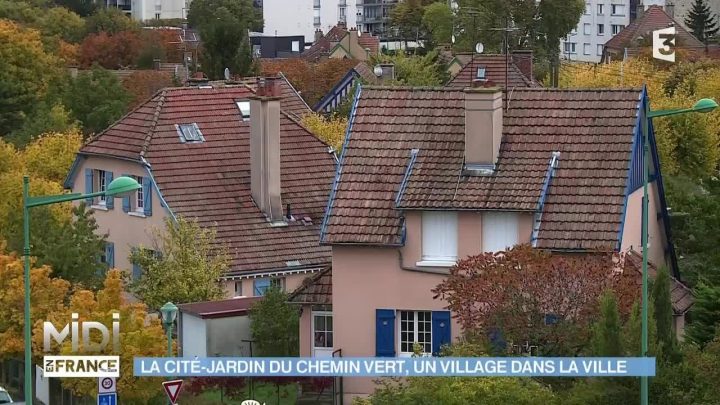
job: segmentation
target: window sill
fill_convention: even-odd
[[[451,267],[455,265],[457,261],[437,260],[421,260],[423,261],[416,262],[416,266],[421,267]]]
[[[103,211],[108,211],[108,209],[106,205],[102,204],[99,204],[95,205],[91,205],[91,209]]]
[[[144,213],[135,211],[131,211],[127,213],[129,214],[127,215],[141,218],[145,218],[146,216]]]

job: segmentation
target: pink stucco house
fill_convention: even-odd
[[[416,341],[430,355],[462,334],[441,300],[434,299],[431,291],[458,260],[481,252],[498,251],[520,243],[563,253],[585,253],[598,249],[641,250],[642,154],[640,119],[647,96],[645,90],[570,90],[517,88],[507,93],[476,80],[475,88],[434,88],[362,87],[356,95],[348,131],[321,230],[321,245],[332,247],[332,271],[310,280],[298,290],[295,300],[309,310],[302,313],[301,353],[313,354],[316,323],[311,308],[322,305],[321,316],[332,316],[332,350],[340,356],[409,356]],[[654,139],[651,135],[650,260],[658,266],[667,265],[679,280]],[[347,398],[372,392],[375,387],[369,378],[349,378],[344,380],[344,393]],[[677,305],[678,318],[688,306]]]
[[[109,265],[138,275],[142,271],[127,260],[133,248],[153,248],[151,237],[154,228],[164,228],[164,218],[182,216],[198,219],[201,225],[215,227],[219,240],[228,246],[232,259],[230,271],[221,278],[229,298],[260,296],[273,283],[292,291],[297,288],[305,277],[330,265],[331,247],[318,245],[318,237],[337,160],[328,146],[313,135],[299,123],[298,117],[311,111],[283,76],[260,81],[254,78],[239,82],[208,82],[193,86],[164,89],[86,143],[80,150],[65,183],[73,192],[90,192],[102,190],[115,177],[127,175],[136,177],[143,186],[134,196],[120,199],[96,198],[88,201],[102,233],[108,233],[108,243],[104,259]]]

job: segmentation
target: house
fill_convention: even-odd
[[[603,55],[603,45],[630,24],[631,20],[632,0],[615,0],[608,2],[601,0],[586,0],[585,9],[578,24],[560,44],[560,55],[567,60],[598,63]]]
[[[253,50],[254,57],[267,59],[295,57],[301,54],[305,48],[305,41],[304,36],[300,35],[276,36],[268,36],[258,33],[250,33],[250,39]]]
[[[248,357],[252,355],[251,349],[252,333],[250,327],[249,311],[253,304],[259,301],[263,297],[239,297],[224,300],[183,304],[178,305],[178,339],[179,357],[215,357],[219,356],[234,357]]]
[[[357,8],[355,3],[362,3],[355,0],[322,0],[289,2],[285,0],[262,0],[263,17],[264,27],[263,31],[266,36],[290,36],[301,35],[304,39],[303,43],[313,41],[315,31],[319,29],[327,31],[333,27],[337,21],[351,27],[356,27]]]
[[[688,28],[685,22],[685,20],[692,9],[693,4],[696,0],[639,0],[644,4],[644,8],[654,5],[664,7],[667,12],[678,22],[684,27]],[[715,15],[720,15],[720,2],[714,1],[706,1],[705,3]]]
[[[333,348],[345,357],[380,356],[409,356],[414,342],[421,343],[424,353],[435,353],[440,346],[462,334],[442,300],[433,298],[432,291],[459,259],[484,252],[500,251],[519,243],[566,254],[582,254],[605,248],[617,251],[641,250],[642,155],[640,122],[648,98],[645,90],[574,90],[518,88],[504,94],[498,87],[448,88],[362,87],[355,99],[346,138],[321,231],[321,244],[332,247],[332,288]],[[653,132],[650,127],[651,173],[650,195],[649,256],[652,264],[669,266],[672,275],[679,280]],[[343,380],[347,398],[374,391],[371,379],[353,378]],[[492,85],[477,80],[473,86]]]
[[[358,9],[357,24],[360,30],[364,33],[371,33],[372,35],[381,36],[385,39],[389,36],[390,22],[390,18],[392,11],[400,0],[364,0],[358,3],[357,8]]]
[[[393,64],[381,64],[375,67],[371,67],[365,62],[360,62],[349,70],[313,108],[314,111],[327,113],[333,111],[341,104],[347,100],[353,94],[352,90],[355,85],[359,83],[368,84],[381,84],[387,81],[392,81],[395,77]],[[379,76],[375,73],[375,68],[379,68]]]
[[[473,54],[457,54],[448,64],[449,73],[455,72],[446,86],[460,89],[470,87],[475,80],[489,80],[504,88],[507,82],[508,88],[541,87],[534,79],[533,72],[533,56],[532,51],[514,51],[511,55]]]
[[[323,36],[321,31],[316,31],[316,40],[311,47],[301,54],[301,57],[310,61],[316,61],[322,58],[341,58],[356,59],[362,61],[370,60],[370,57],[379,53],[379,38],[370,34],[360,34],[356,28],[347,29],[345,23],[339,23]]]
[[[652,5],[647,8],[636,20],[621,31],[605,44],[602,59],[605,62],[624,59],[626,52],[632,52],[636,49],[650,47],[652,43],[652,31],[674,26],[676,30],[675,44],[676,48],[698,49],[703,50],[705,45],[697,39],[680,24],[665,10],[661,7],[657,5]]]
[[[333,350],[332,287],[332,286],[332,271],[329,267],[306,278],[300,286],[289,295],[288,302],[300,306],[300,321],[299,332],[300,344],[299,353],[301,357],[333,357]]]
[[[64,185],[75,192],[96,192],[104,189],[115,176],[133,175],[142,186],[135,195],[121,199],[97,197],[86,202],[93,211],[101,233],[108,233],[108,243],[103,260],[113,267],[130,271],[137,277],[142,270],[130,264],[128,258],[133,248],[152,248],[152,229],[164,227],[164,219],[180,216],[197,219],[202,226],[213,226],[217,232],[217,238],[229,248],[231,267],[221,280],[229,296],[261,296],[272,283],[293,291],[306,275],[326,268],[330,262],[330,247],[318,245],[319,230],[331,184],[336,160],[329,148],[298,123],[293,112],[301,104],[293,102],[284,78],[269,78],[262,80],[254,79],[254,85],[205,82],[202,86],[164,89],[86,143],[79,152]]]

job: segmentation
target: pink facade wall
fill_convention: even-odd
[[[227,280],[223,282],[227,297],[235,297],[235,282],[242,282],[242,296],[250,297],[254,295],[254,289],[253,278],[247,278],[239,280]],[[285,278],[285,291],[289,293],[295,290],[302,284],[303,280],[312,275],[303,273],[301,274],[293,274],[281,276]]]
[[[311,305],[303,305],[299,323],[299,338],[300,342],[299,355],[302,357],[311,357],[313,353],[312,319],[312,309]]]
[[[666,260],[664,252],[666,238],[664,231],[662,220],[657,220],[657,216],[660,204],[655,182],[649,184],[649,213],[648,240],[649,246],[648,250],[649,257],[649,261],[659,267],[665,265],[670,265]],[[621,247],[621,251],[625,252],[632,248],[637,252],[642,252],[642,245],[641,241],[642,231],[642,207],[643,189],[639,188],[630,195],[627,203]]]

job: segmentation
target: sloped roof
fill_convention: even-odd
[[[457,59],[463,64],[463,68],[448,82],[447,86],[457,88],[466,88],[472,86],[472,82],[476,79],[478,67],[485,67],[486,78],[501,87],[505,87],[505,78],[508,77],[508,84],[509,88],[535,87],[541,87],[522,73],[515,64],[511,56],[508,59],[507,70],[506,67],[506,55],[474,54],[476,55],[457,55]],[[470,59],[463,63],[461,62],[465,59]]]
[[[359,62],[354,68],[355,72],[368,84],[376,84],[379,82],[378,78],[374,73],[372,68],[365,62]]]
[[[673,26],[676,28],[676,46],[701,47],[704,45],[670,16],[665,12],[661,6],[651,5],[645,10],[641,16],[614,36],[605,44],[605,48],[622,51],[626,48],[633,48],[637,46],[636,40],[641,37],[651,40],[652,31]]]
[[[359,34],[358,38],[358,42],[360,46],[364,49],[369,49],[371,55],[378,55],[379,51],[380,38],[369,33],[357,33]]]
[[[694,297],[691,289],[674,277],[670,276],[671,283],[670,288],[671,301],[672,303],[674,313],[678,315],[686,313],[694,303]],[[642,272],[642,254],[630,249],[624,257],[625,257],[626,264],[640,272]],[[657,274],[657,268],[653,263],[649,263],[648,270],[648,276],[654,279]]]
[[[344,243],[397,245],[402,243],[403,224],[402,209],[504,210],[533,212],[538,205],[544,181],[553,152],[560,151],[559,163],[546,196],[537,246],[543,248],[564,249],[616,248],[621,226],[625,192],[641,90],[595,90],[514,89],[509,109],[504,110],[504,134],[495,175],[486,177],[462,175],[464,147],[464,92],[458,89],[434,88],[362,87],[352,119],[350,135],[346,142],[320,241],[327,244]],[[408,179],[403,181],[414,148],[419,150]],[[404,192],[397,196],[403,182]]]
[[[329,267],[305,279],[301,285],[288,296],[288,301],[293,303],[304,304],[332,305],[332,269]]]
[[[236,101],[248,98],[254,94],[246,85],[222,85],[209,88],[188,87],[164,89],[81,148],[80,154],[96,154],[140,161],[143,156],[151,166],[152,173],[159,189],[173,213],[197,218],[202,226],[215,226],[219,241],[228,245],[232,257],[231,274],[288,268],[287,261],[300,261],[300,268],[327,265],[330,261],[330,249],[318,245],[319,226],[327,200],[335,166],[333,156],[328,153],[328,147],[284,112],[280,115],[281,145],[281,171],[282,203],[291,205],[292,215],[300,220],[288,222],[288,227],[271,227],[252,200],[250,190],[249,122],[242,122]],[[180,143],[175,124],[197,123],[205,139],[203,143]],[[311,223],[300,221],[309,216]]]
[[[293,118],[299,119],[306,114],[312,112],[310,108],[292,85],[282,73],[278,75],[283,79],[280,81],[281,97],[281,109],[285,112],[293,115]],[[254,91],[257,89],[257,83],[260,78],[258,77],[247,77],[245,78],[241,78],[240,81]]]
[[[178,307],[181,312],[186,313],[205,319],[239,316],[243,316],[247,315],[250,309],[256,302],[260,301],[263,297],[238,297],[236,298],[214,301],[197,302],[193,303],[179,304]]]
[[[335,44],[342,40],[347,33],[347,29],[343,27],[336,25],[322,37],[318,40],[309,48],[303,52],[300,56],[305,59],[316,60],[328,53],[334,48]]]

